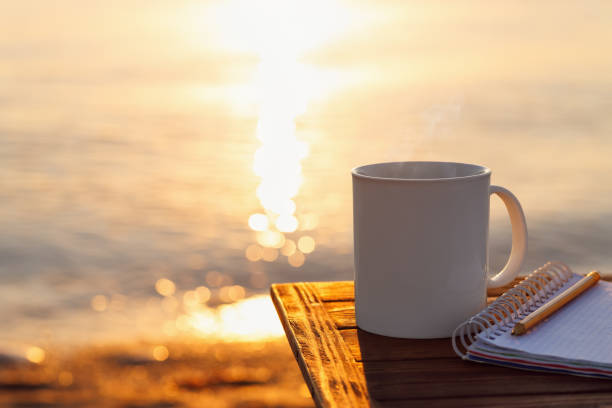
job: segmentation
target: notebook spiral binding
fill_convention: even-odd
[[[530,274],[521,282],[503,294],[487,307],[463,323],[454,330],[452,337],[453,350],[463,359],[467,359],[467,350],[470,344],[476,340],[476,336],[483,332],[489,339],[493,339],[511,329],[514,322],[518,321],[544,304],[562,286],[572,277],[573,273],[568,266],[560,262],[548,262]]]

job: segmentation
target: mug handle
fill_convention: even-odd
[[[490,185],[490,194],[497,194],[502,200],[505,205],[510,217],[512,233],[512,247],[509,259],[501,272],[488,278],[487,288],[498,288],[508,284],[513,281],[520,271],[526,255],[527,249],[527,228],[524,213],[518,199],[508,190],[500,186]]]

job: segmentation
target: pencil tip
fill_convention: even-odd
[[[523,324],[519,323],[517,323],[512,330],[511,334],[517,336],[523,335],[526,331],[525,327]]]

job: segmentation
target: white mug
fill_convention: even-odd
[[[501,187],[490,185],[491,171],[485,167],[469,164],[446,162],[394,162],[361,166],[352,170],[353,192],[355,287],[355,307],[358,327],[372,333],[401,338],[437,338],[450,336],[456,326],[486,307],[486,288],[496,288],[510,283],[521,270],[527,248],[527,231],[525,218],[520,203],[511,192]],[[490,194],[495,193],[501,198],[509,212],[512,229],[512,248],[509,260],[501,272],[491,277],[487,277]]]

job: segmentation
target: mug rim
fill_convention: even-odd
[[[392,162],[383,162],[367,164],[355,167],[350,171],[353,177],[359,178],[367,180],[382,181],[411,182],[423,183],[432,182],[448,182],[465,180],[466,181],[478,179],[490,176],[491,170],[484,166],[475,164],[459,162],[437,161],[396,161]],[[479,169],[478,172],[464,176],[433,178],[411,178],[389,177],[384,177],[367,175],[359,172],[360,170],[377,166],[381,166],[409,164],[427,164],[450,165],[471,166]]]

